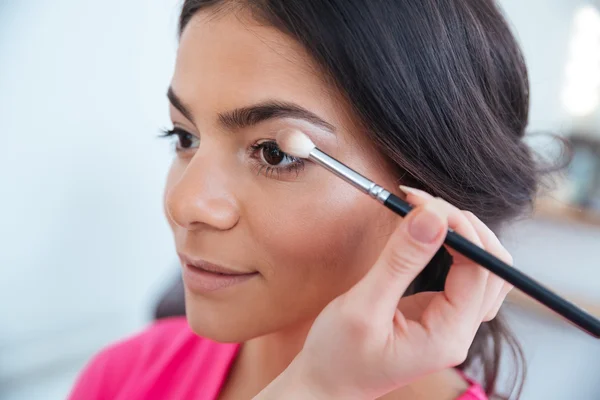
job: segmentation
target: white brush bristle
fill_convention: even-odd
[[[300,158],[308,158],[310,153],[316,146],[306,134],[298,130],[285,130],[277,134],[276,140],[281,150],[289,155]]]

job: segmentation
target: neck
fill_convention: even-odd
[[[237,358],[230,372],[227,387],[236,391],[243,387],[248,396],[243,398],[250,398],[257,394],[280,374],[284,371],[301,350],[313,321],[310,320],[276,332],[249,340],[242,345]]]
[[[252,339],[244,343],[232,368],[220,398],[225,399],[253,398],[287,368],[302,348],[313,321],[311,320],[273,333]],[[424,377],[381,398],[378,400],[427,400],[434,399],[452,400],[457,398],[468,387],[462,377],[453,369],[448,369]]]

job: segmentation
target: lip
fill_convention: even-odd
[[[187,288],[193,292],[201,294],[212,292],[242,283],[258,275],[258,272],[244,272],[231,269],[200,260],[191,260],[190,258],[180,255],[183,267],[183,281]]]

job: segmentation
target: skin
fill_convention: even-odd
[[[375,262],[398,223],[399,219],[365,195],[318,166],[308,163],[300,170],[286,172],[282,169],[265,173],[261,152],[251,149],[257,142],[274,139],[280,129],[300,128],[323,150],[388,188],[396,187],[398,182],[377,153],[362,137],[360,124],[351,117],[351,111],[342,95],[328,86],[319,70],[299,44],[273,28],[257,24],[240,12],[212,13],[209,9],[194,16],[182,35],[171,87],[178,100],[171,103],[170,112],[173,126],[193,135],[192,145],[177,152],[169,174],[164,197],[165,210],[179,254],[242,272],[257,272],[256,276],[240,284],[209,293],[195,293],[186,286],[186,306],[188,322],[197,334],[217,341],[244,343],[221,395],[222,399],[251,398],[277,377],[300,351],[312,323],[327,304],[357,283]],[[315,114],[330,125],[335,132],[298,118],[272,118],[251,126],[224,124],[221,115],[267,101],[292,103]],[[453,399],[464,389],[465,384],[451,368],[427,376],[390,394],[389,399]]]

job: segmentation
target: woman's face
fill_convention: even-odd
[[[299,44],[273,28],[262,26],[239,14],[215,14],[210,11],[201,11],[190,21],[181,38],[170,94],[170,112],[179,149],[171,168],[165,192],[165,209],[182,263],[186,294],[186,306],[189,323],[197,334],[217,340],[239,342],[258,336],[310,322],[326,304],[356,283],[374,262],[396,223],[396,218],[373,200],[325,170],[309,162],[302,163],[281,154],[273,143],[278,130],[300,128],[323,150],[377,181],[393,188],[394,181],[375,152],[364,138],[343,97],[326,84],[322,75]],[[248,275],[232,277],[203,272],[187,263],[210,269],[217,266]]]

